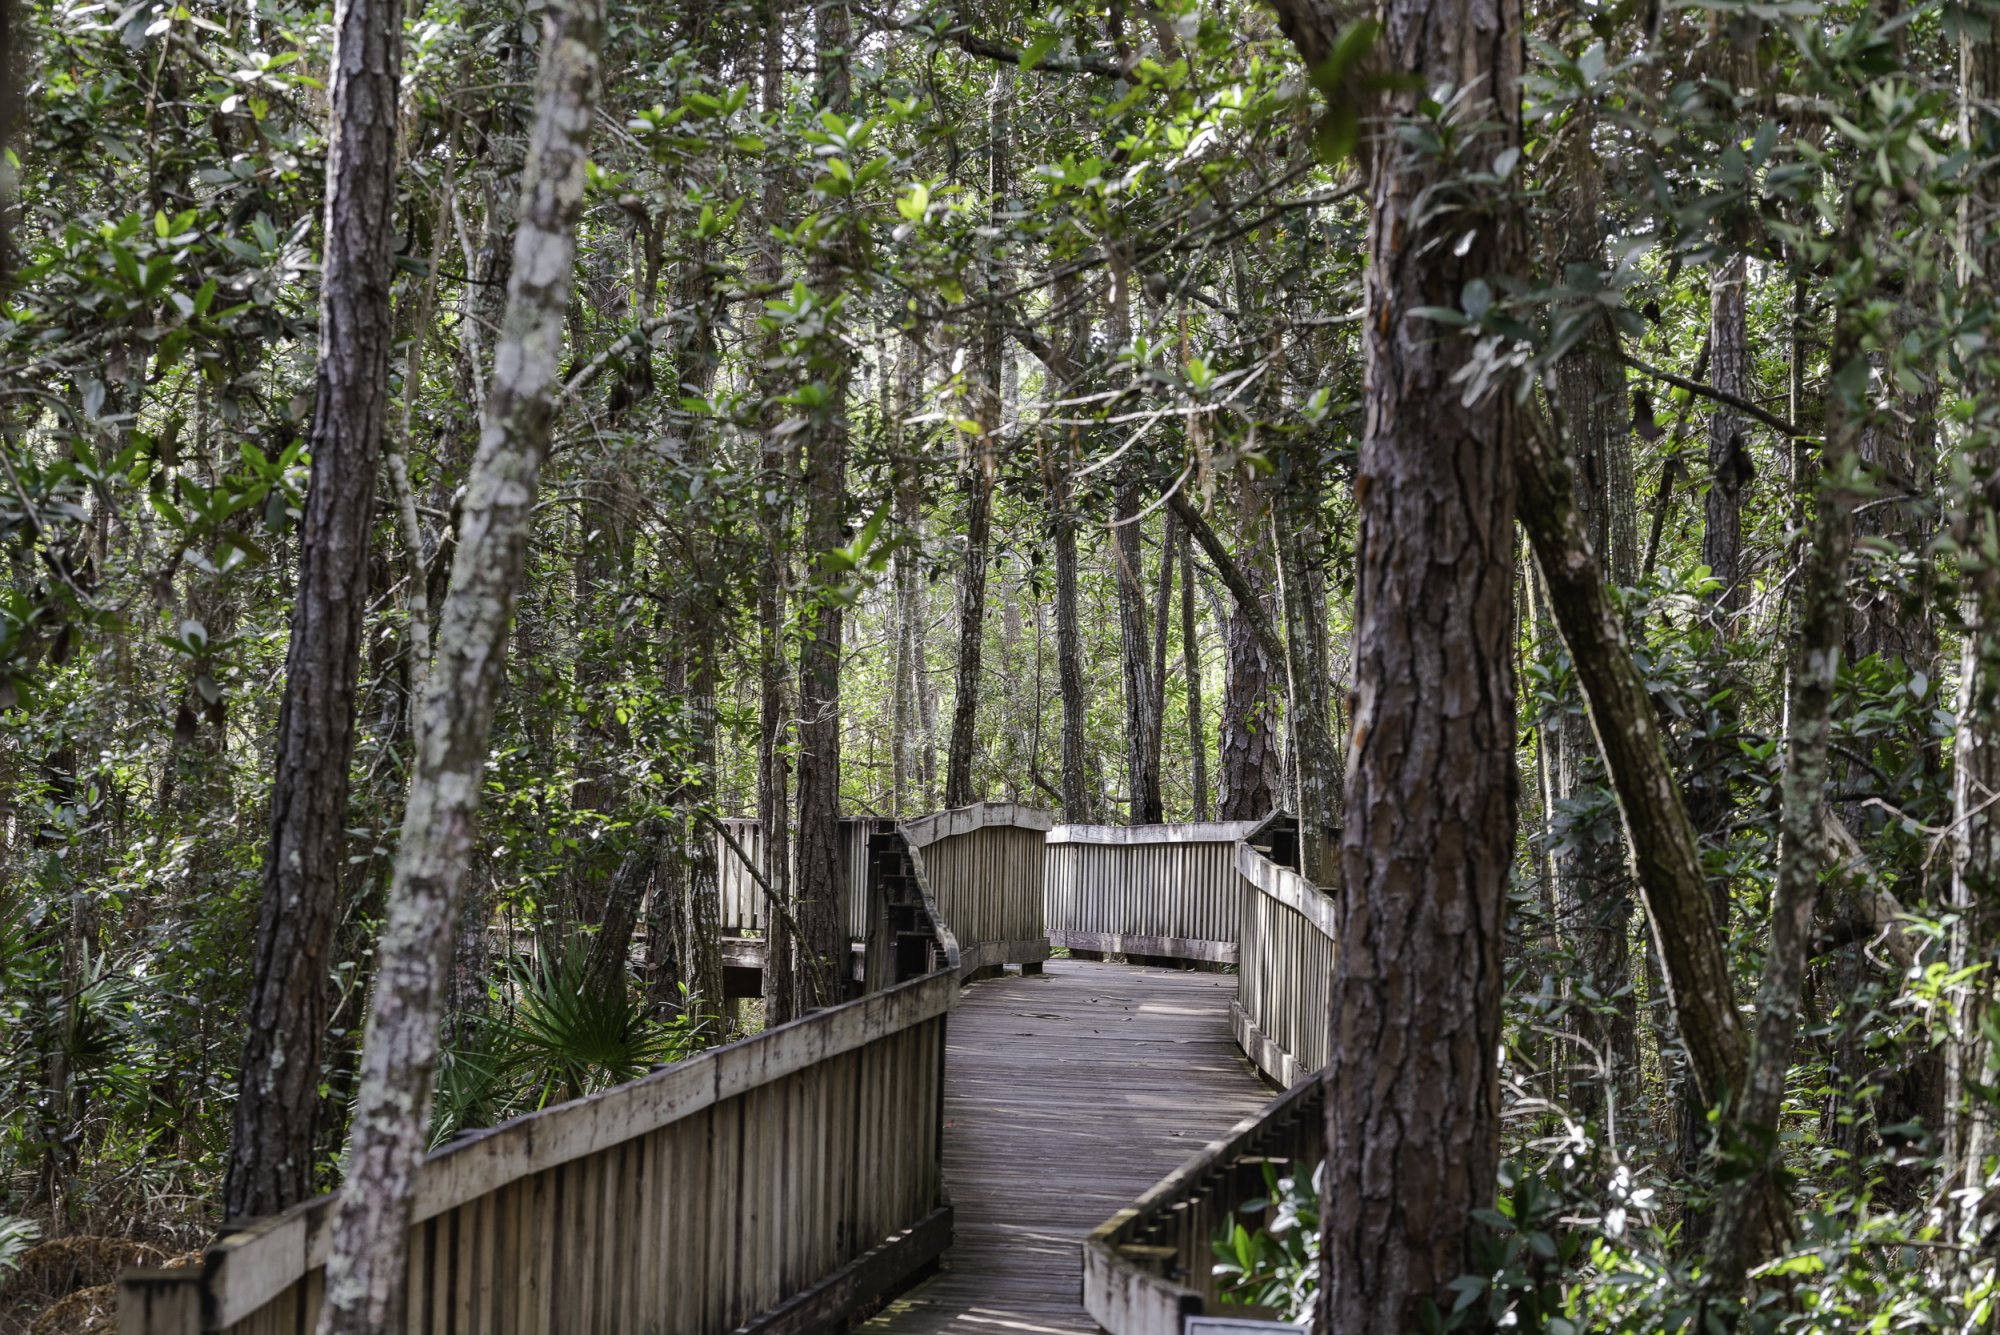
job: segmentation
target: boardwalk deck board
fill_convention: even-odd
[[[943,1167],[955,1214],[955,1241],[940,1273],[887,1306],[867,1326],[882,1335],[1088,1333],[1096,1328],[1081,1307],[1080,1242],[1087,1233],[1271,1097],[1232,1039],[1229,1014],[1235,977],[1059,959],[1040,977],[1010,977],[977,983],[966,991],[949,1021]]]

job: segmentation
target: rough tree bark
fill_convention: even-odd
[[[992,353],[990,388],[986,383],[989,368],[981,367],[980,423],[985,434],[976,439],[968,438],[967,457],[962,471],[967,543],[958,588],[959,637],[951,731],[948,746],[944,803],[947,808],[969,805],[975,798],[971,766],[977,746],[977,723],[983,671],[984,618],[986,610],[995,442],[998,424],[997,336],[982,339],[982,357]]]
[[[1743,1035],[1734,1007],[1724,944],[1706,890],[1696,832],[1644,679],[1633,659],[1625,626],[1612,603],[1573,493],[1570,471],[1557,446],[1537,431],[1521,437],[1519,456],[1520,514],[1548,589],[1551,611],[1572,659],[1604,764],[1618,801],[1636,881],[1658,951],[1677,1032],[1688,1053],[1694,1083],[1705,1106],[1712,1106],[1740,1086],[1744,1060]]]
[[[795,914],[802,936],[796,949],[820,962],[819,970],[797,970],[800,1009],[837,1003],[839,995],[818,995],[814,978],[843,978],[847,938],[840,908],[846,872],[840,837],[840,677],[844,617],[823,569],[809,586],[811,600],[800,657],[800,717],[798,725],[798,810]],[[832,332],[815,339],[808,359],[810,376],[827,389],[827,400],[811,427],[807,448],[805,544],[811,562],[844,543],[847,454],[846,401],[850,369],[845,345]],[[841,115],[848,109],[850,22],[845,0],[816,0],[815,18],[820,108]],[[819,238],[811,263],[811,286],[820,301],[832,301],[851,265],[846,236],[837,233]]]
[[[278,724],[270,825],[231,1154],[224,1183],[224,1217],[234,1220],[274,1213],[312,1194],[313,1149],[333,940],[340,915],[354,714],[377,467],[388,409],[396,190],[395,172],[402,15],[401,0],[338,0],[333,13],[334,45],[329,68],[330,126],[311,469],[302,529],[300,565]]]
[[[348,1150],[347,1186],[334,1221],[319,1335],[383,1335],[401,1327],[409,1218],[426,1133],[444,987],[466,864],[470,859],[491,721],[504,670],[506,639],[525,563],[540,467],[547,451],[583,195],[604,18],[603,0],[572,0],[545,21],[528,159],[524,168],[506,308],[464,503],[451,583],[441,611],[430,688],[418,719],[415,760],[382,939]]]
[[[1408,89],[1381,94],[1362,149],[1371,208],[1364,330],[1364,423],[1355,486],[1359,516],[1353,716],[1336,917],[1339,950],[1332,990],[1319,1329],[1332,1335],[1418,1328],[1430,1302],[1450,1311],[1449,1282],[1472,1267],[1473,1212],[1492,1205],[1499,1154],[1498,1055],[1506,883],[1514,856],[1514,466],[1520,415],[1509,384],[1476,391],[1459,380],[1476,347],[1412,313],[1419,306],[1457,307],[1468,283],[1505,278],[1518,264],[1523,244],[1513,207],[1444,181],[1445,166],[1409,148],[1387,125],[1442,83],[1465,89],[1464,121],[1492,127],[1465,151],[1482,164],[1520,144],[1521,8],[1513,0],[1387,0],[1371,63]],[[1323,66],[1336,47],[1342,10],[1325,0],[1277,0],[1279,22],[1311,68]],[[1459,201],[1451,211],[1417,205],[1439,187]]]

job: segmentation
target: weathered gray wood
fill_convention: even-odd
[[[1081,1242],[1093,1227],[1268,1099],[1231,1040],[1226,1016],[1234,980],[1224,975],[1054,959],[1041,978],[1010,977],[971,985],[948,1021],[943,1165],[958,1237],[941,1273],[890,1304],[867,1327],[882,1332],[1092,1332],[1096,1328],[1081,1306]]]
[[[1185,1319],[1204,1313],[1215,1293],[1209,1241],[1246,1201],[1264,1194],[1262,1179],[1235,1170],[1246,1161],[1273,1160],[1285,1163],[1287,1172],[1309,1172],[1323,1141],[1319,1082],[1307,1079],[1247,1117],[1092,1231],[1083,1248],[1083,1302],[1091,1316],[1109,1335],[1182,1335]],[[1162,1224],[1169,1225],[1165,1247],[1143,1241]]]
[[[1240,950],[1236,943],[1164,936],[1076,931],[1051,932],[1051,942],[1068,949],[1092,951],[1118,955],[1185,959],[1222,964],[1238,964]]]
[[[123,1335],[196,1335],[201,1330],[200,1291],[200,1272],[189,1269],[130,1269],[121,1274],[118,1281],[119,1329]]]
[[[1010,802],[984,802],[949,810],[925,817],[901,822],[901,829],[912,847],[922,849],[939,840],[988,828],[1002,827],[1047,832],[1054,827],[1053,815],[1046,811]]]
[[[1118,845],[1144,845],[1166,843],[1217,843],[1234,844],[1262,826],[1264,822],[1235,821],[1231,822],[1191,822],[1125,826],[1077,824],[1054,825],[1047,836],[1048,844],[1088,843]]]
[[[951,1244],[953,1211],[948,1202],[933,1210],[918,1223],[898,1233],[829,1274],[815,1285],[738,1327],[736,1335],[812,1335],[816,1332],[840,1329],[844,1317],[867,1300],[894,1289],[935,1260]]]
[[[1322,893],[1237,839],[1265,828],[1247,821],[1143,828],[1048,825],[1046,813],[989,803],[929,818],[906,845],[918,895],[933,921],[930,973],[594,1096],[459,1139],[423,1165],[410,1248],[410,1331],[800,1330],[825,1326],[937,1256],[952,1228],[942,1208],[950,1188],[960,1243],[942,1273],[877,1318],[891,1329],[930,1330],[963,1320],[1055,1331],[1095,1329],[1078,1294],[1096,1292],[1099,1316],[1117,1335],[1174,1328],[1202,1304],[1208,1240],[1253,1172],[1216,1170],[1297,1125],[1269,1117],[1188,1165],[1205,1136],[1262,1101],[1254,1070],[1289,1084],[1324,1060],[1332,915]],[[206,1281],[183,1281],[219,1328],[245,1335],[293,1328],[317,1309],[330,1197],[228,1236],[210,1252]],[[1240,963],[1237,977],[1051,960],[1046,975],[975,984],[946,1032],[962,978],[1009,963],[1040,970],[1053,940],[1077,949]],[[755,939],[732,943],[738,968],[762,953]],[[181,1326],[140,1324],[143,1335],[186,1335]],[[1108,1215],[1105,1249],[1082,1241]],[[854,885],[869,886],[866,835]]]

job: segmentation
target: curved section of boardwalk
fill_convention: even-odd
[[[955,1240],[942,1272],[890,1304],[869,1323],[869,1330],[886,1332],[1089,1332],[1096,1328],[1081,1306],[1080,1244],[1084,1236],[1270,1098],[1232,1038],[1228,1015],[1236,977],[1056,959],[1042,977],[1009,977],[976,983],[966,990],[948,1022],[943,1172],[955,1211]]]

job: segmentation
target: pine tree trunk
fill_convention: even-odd
[[[301,536],[301,557],[278,725],[270,826],[231,1155],[224,1184],[224,1217],[237,1220],[271,1214],[311,1195],[330,961],[340,914],[355,706],[378,458],[388,411],[396,192],[395,171],[402,26],[401,0],[340,0],[333,9],[334,47],[328,72],[331,123],[320,300],[320,339],[311,440],[312,463]]]
[[[573,0],[550,14],[541,37],[542,66],[535,93],[536,118],[524,170],[505,316],[465,499],[451,582],[440,616],[431,685],[418,721],[414,768],[382,939],[347,1158],[347,1182],[334,1222],[320,1335],[383,1335],[401,1328],[410,1215],[426,1135],[443,992],[463,878],[471,853],[492,717],[504,673],[506,639],[525,565],[540,467],[547,453],[572,276],[605,18],[601,0]]]
[[[1377,124],[1362,133],[1371,205],[1365,329],[1364,429],[1359,451],[1354,740],[1346,791],[1327,1091],[1319,1330],[1334,1335],[1420,1328],[1427,1303],[1452,1310],[1451,1281],[1474,1268],[1475,1211],[1492,1206],[1499,1153],[1498,1067],[1505,895],[1514,852],[1514,459],[1520,423],[1510,384],[1496,384],[1472,399],[1459,378],[1476,345],[1412,313],[1417,306],[1458,306],[1470,281],[1494,283],[1516,271],[1523,243],[1509,205],[1480,200],[1476,231],[1414,210],[1443,169]],[[1493,155],[1520,143],[1521,18],[1518,4],[1481,5],[1462,0],[1388,0],[1371,65],[1417,90],[1384,94],[1375,115],[1410,115],[1423,92],[1449,82],[1480,102],[1464,112],[1494,126],[1475,151]],[[1279,0],[1278,19],[1311,68],[1326,62],[1339,39],[1342,11],[1314,0]]]

